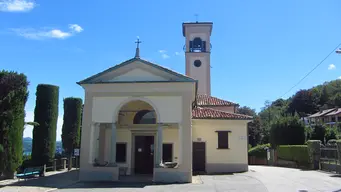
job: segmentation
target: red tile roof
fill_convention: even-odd
[[[231,106],[238,105],[238,104],[228,101],[217,98],[212,96],[206,95],[197,95],[197,105],[200,106]]]
[[[192,118],[195,119],[235,119],[246,120],[250,120],[253,118],[250,116],[239,114],[233,113],[217,110],[210,108],[204,108],[198,107],[192,110]]]

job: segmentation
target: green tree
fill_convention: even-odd
[[[34,114],[34,121],[40,125],[34,126],[33,132],[32,151],[32,160],[34,164],[38,165],[42,165],[46,164],[51,161],[54,157],[56,148],[56,133],[58,114],[59,91],[59,87],[57,86],[45,84],[40,84],[37,86],[36,99],[36,104]]]
[[[309,90],[300,90],[294,95],[289,105],[289,110],[292,114],[296,112],[298,113],[300,117],[304,117],[308,114],[310,114],[314,113],[318,111],[318,99],[314,93],[313,95],[313,92]]]
[[[247,125],[248,129],[248,141],[251,146],[255,146],[261,142],[261,135],[260,118],[258,117],[256,112],[255,109],[252,109],[246,106],[242,106],[244,107],[239,107],[237,110],[238,113],[241,114],[252,116],[254,117],[253,121],[248,123]]]
[[[271,126],[270,135],[270,141],[272,146],[283,145],[300,145],[305,143],[305,127],[301,120],[296,116],[284,116],[274,121]]]
[[[80,136],[81,115],[82,111],[82,99],[80,98],[74,98],[70,97],[64,99],[64,114],[63,118],[62,135],[62,144],[64,149],[66,153],[69,157],[69,163],[72,159],[72,155],[73,151],[75,148],[79,148]],[[70,163],[69,164],[69,169],[71,169],[71,163]]]
[[[3,172],[6,178],[13,178],[16,170],[22,162],[22,158],[23,146],[22,141],[23,137],[23,133],[25,122],[25,112],[24,108],[28,97],[28,93],[27,89],[29,82],[27,81],[27,77],[23,74],[19,74],[15,72],[0,71],[0,144],[1,148],[0,153],[0,171],[4,171]]]
[[[332,139],[339,139],[338,136],[339,133],[338,132],[337,127],[329,127],[326,129],[325,138],[326,142],[327,142]]]
[[[341,92],[339,92],[335,94],[332,98],[332,102],[335,107],[341,107]]]

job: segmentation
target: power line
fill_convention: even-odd
[[[307,77],[318,67],[332,54],[341,46],[341,43],[339,43],[324,59],[319,63],[310,71],[301,79],[284,94],[279,98],[281,98],[291,91],[294,88],[298,85]]]

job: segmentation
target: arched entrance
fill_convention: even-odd
[[[131,144],[130,149],[131,158],[131,162],[130,166],[133,173],[138,174],[153,174],[154,163],[155,159],[155,141],[157,122],[157,114],[154,108],[150,104],[145,101],[139,100],[133,100],[124,104],[120,109],[118,113],[118,128],[120,128],[120,131],[117,136],[119,139],[120,135],[120,132],[125,132],[127,129],[129,133],[124,135],[131,135]],[[118,144],[117,146],[117,151],[120,151]],[[117,152],[118,158],[120,158],[120,154]]]

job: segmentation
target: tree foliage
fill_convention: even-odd
[[[304,117],[308,114],[310,114],[314,113],[318,111],[318,104],[319,100],[318,95],[314,92],[310,90],[299,90],[293,97],[289,105],[289,109],[288,109],[293,115],[296,111],[298,113],[300,117]]]
[[[33,132],[32,153],[32,160],[35,164],[40,165],[46,164],[54,158],[56,146],[56,133],[58,114],[59,91],[59,87],[57,86],[45,84],[40,84],[37,86],[36,99],[36,104],[34,114],[34,122],[38,123],[39,125],[34,126]]]
[[[248,123],[247,125],[248,129],[248,139],[249,143],[251,146],[255,146],[261,142],[262,135],[260,127],[260,119],[257,114],[255,110],[256,109],[252,109],[246,106],[242,106],[244,107],[240,107],[237,109],[237,113],[246,115],[253,116],[254,117],[253,121]]]
[[[72,153],[74,149],[79,147],[80,137],[81,116],[82,110],[82,99],[80,98],[75,98],[69,97],[71,98],[65,98],[64,101],[64,113],[62,131],[62,141],[63,147],[67,155],[73,154]]]
[[[12,173],[19,167],[22,162],[22,156],[23,148],[22,143],[23,133],[25,122],[25,112],[24,108],[28,97],[28,92],[27,88],[29,83],[25,75],[14,72],[0,71],[0,144],[1,148],[0,153],[0,171],[4,171],[5,175],[11,177],[14,175]]]

